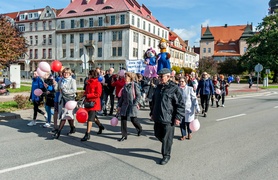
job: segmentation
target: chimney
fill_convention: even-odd
[[[224,27],[227,27],[227,25],[226,23]]]

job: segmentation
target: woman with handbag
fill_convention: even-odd
[[[139,103],[141,96],[141,94],[140,89],[138,84],[134,82],[134,78],[136,75],[135,76],[130,72],[126,72],[125,75],[125,81],[126,83],[122,90],[121,94],[121,98],[119,99],[118,106],[118,112],[120,112],[121,120],[121,127],[122,137],[117,141],[123,141],[127,139],[127,118],[130,117],[132,123],[136,129],[137,131],[137,135],[140,136],[142,131],[142,127],[138,121],[137,118],[138,111],[139,107]]]
[[[72,72],[70,68],[64,68],[62,72],[62,77],[57,84],[55,80],[55,90],[60,92],[59,101],[58,99],[59,104],[58,111],[60,122],[58,131],[53,135],[55,136],[57,140],[59,138],[61,131],[63,128],[65,124],[65,123],[67,119],[70,126],[70,131],[68,134],[76,133],[75,132],[76,130],[74,124],[74,120],[73,111],[69,111],[66,109],[65,108],[65,104],[69,101],[75,101],[76,94],[77,88],[76,84],[76,80],[72,78]]]
[[[98,74],[97,70],[90,70],[88,75],[88,79],[84,94],[85,99],[84,101],[84,105],[85,109],[88,113],[87,127],[85,135],[81,140],[82,141],[86,141],[90,139],[90,133],[92,126],[94,120],[95,122],[95,119],[97,111],[101,110],[101,102],[100,98],[102,93],[102,86],[98,79],[99,74]],[[98,124],[99,126],[101,125],[99,124]]]

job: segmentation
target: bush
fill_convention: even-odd
[[[18,109],[24,109],[30,106],[31,104],[29,101],[29,96],[17,95],[15,96],[14,96],[13,100],[14,98],[14,100],[17,104]]]

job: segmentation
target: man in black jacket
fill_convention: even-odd
[[[105,83],[103,83],[103,87],[104,91],[103,94],[103,98],[105,103],[103,109],[104,115],[107,115],[107,111],[106,107],[108,99],[108,95],[110,98],[110,104],[111,106],[109,115],[111,116],[113,115],[114,105],[114,89],[116,88],[111,85],[112,79],[114,77],[112,77],[114,70],[115,69],[111,68],[107,71],[109,72],[104,76],[105,79]]]
[[[163,157],[160,163],[161,165],[165,165],[170,159],[171,149],[173,141],[175,125],[179,125],[180,121],[184,118],[185,110],[185,105],[182,99],[182,94],[181,90],[175,83],[170,80],[170,69],[164,68],[158,72],[160,84],[155,88],[152,100],[153,106],[150,113],[152,121],[154,119],[154,131],[155,135],[162,143],[162,153]]]

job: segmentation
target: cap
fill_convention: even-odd
[[[167,68],[165,68],[161,69],[158,73],[158,75],[169,74],[172,72]]]

